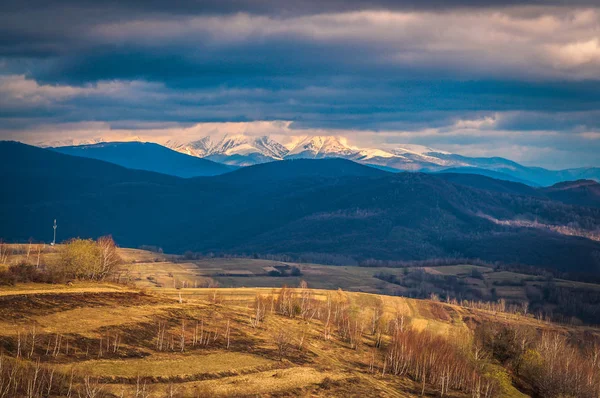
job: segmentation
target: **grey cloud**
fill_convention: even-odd
[[[0,84],[0,130],[16,131],[55,124],[101,121],[113,126],[149,123],[186,125],[212,121],[288,120],[294,128],[363,130],[376,134],[387,131],[410,132],[397,138],[425,144],[472,147],[484,154],[486,148],[540,148],[540,154],[552,150],[588,161],[594,149],[600,151],[599,140],[585,140],[580,134],[600,130],[600,11],[596,1],[476,1],[472,0],[376,1],[372,2],[324,1],[287,2],[263,1],[177,1],[167,4],[157,1],[74,1],[50,2],[40,1],[5,1],[0,12],[0,73],[6,76],[25,75],[27,80],[7,94]],[[493,118],[495,123],[473,128],[484,118]],[[534,135],[539,131],[555,132],[546,136]]]
[[[173,14],[217,14],[243,12],[262,14],[300,14],[369,9],[388,9],[397,10],[416,9],[439,10],[459,8],[481,8],[515,6],[566,6],[570,7],[583,6],[597,6],[596,0],[371,0],[367,2],[359,0],[294,0],[290,1],[266,0],[180,0],[168,2],[160,0],[104,0],[101,5],[106,14],[115,9],[131,12],[138,12]],[[4,0],[3,7],[7,11],[17,11],[21,12],[39,9],[46,11],[57,9],[63,10],[97,8],[99,2],[92,0],[61,0],[50,2],[43,0]]]

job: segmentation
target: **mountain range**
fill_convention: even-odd
[[[292,159],[246,167],[216,176],[183,178],[147,171],[130,169],[100,160],[75,156],[13,142],[0,142],[0,162],[7,194],[0,199],[0,237],[10,241],[51,240],[53,219],[58,219],[58,241],[76,237],[96,237],[110,233],[122,246],[156,245],[173,254],[185,252],[280,255],[309,259],[316,262],[357,263],[371,259],[397,261],[455,257],[540,267],[581,275],[600,276],[600,201],[597,182],[584,181],[539,188],[483,176],[453,173],[392,173],[344,159]]]
[[[200,139],[187,142],[171,140],[161,143],[165,147],[187,155],[234,167],[241,167],[276,161],[303,158],[310,159],[341,158],[389,171],[414,171],[433,173],[447,172],[485,175],[494,178],[523,183],[532,186],[549,186],[559,182],[586,179],[600,181],[600,168],[595,167],[560,170],[550,170],[538,167],[528,167],[504,158],[496,157],[488,158],[463,156],[419,145],[397,145],[392,148],[361,148],[350,145],[345,138],[333,136],[320,136],[296,137],[286,146],[267,136],[223,135],[212,137],[208,136]],[[92,151],[89,145],[85,145],[85,151],[78,151],[74,145],[82,143],[73,140],[38,143],[43,147],[54,147],[63,152],[87,157],[94,152],[97,158],[111,160],[118,164],[124,164],[111,155],[101,156],[98,151]],[[218,174],[218,170],[214,165],[210,172],[198,172],[195,176]],[[98,138],[82,142],[93,145],[102,145],[103,139]],[[140,167],[147,170],[154,170],[148,167]],[[70,148],[65,150],[65,142]],[[135,141],[138,137],[128,138]]]
[[[86,145],[57,147],[52,149],[58,152],[71,155],[101,160],[117,164],[132,169],[152,171],[182,177],[209,176],[222,174],[233,170],[237,167],[211,161],[207,159],[190,156],[174,151],[155,143],[129,142],[109,142]]]

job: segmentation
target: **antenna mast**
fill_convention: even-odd
[[[56,241],[56,233],[57,225],[56,220],[55,218],[53,227],[54,231],[54,236],[52,244],[52,246],[54,246]]]

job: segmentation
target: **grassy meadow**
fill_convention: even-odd
[[[187,260],[180,256],[156,254],[130,249],[121,249],[128,262],[122,266],[122,271],[128,273],[136,287],[160,291],[173,295],[172,289],[181,289],[181,295],[194,294],[188,289],[196,287],[247,288],[293,286],[297,286],[304,280],[310,288],[332,290],[341,289],[349,291],[388,295],[420,297],[429,297],[430,293],[443,294],[448,293],[446,286],[437,286],[422,280],[413,286],[394,283],[375,277],[379,274],[392,275],[401,283],[409,279],[408,274],[420,271],[428,275],[455,278],[461,289],[448,294],[453,297],[470,300],[493,301],[504,299],[509,302],[519,303],[528,302],[534,297],[542,297],[548,284],[547,277],[507,271],[469,264],[428,267],[395,268],[383,267],[340,266],[285,262],[259,259],[239,258],[210,258],[195,260]],[[600,285],[589,283],[553,278],[551,283],[554,288],[600,294]],[[269,272],[276,267],[297,267],[301,272],[301,276],[270,276]],[[554,307],[550,304],[543,303],[542,309],[551,312]]]

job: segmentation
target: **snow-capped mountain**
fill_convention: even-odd
[[[210,137],[204,137],[204,138],[197,140],[189,142],[183,142],[173,139],[166,141],[163,145],[173,150],[190,155],[190,156],[203,157],[207,156],[210,152],[212,146],[212,142],[210,141]]]
[[[201,157],[231,165],[244,166],[276,160],[282,160],[288,150],[282,145],[266,136],[256,137],[249,137],[242,135],[225,135],[217,139],[207,136],[195,141],[184,143],[173,140],[169,140],[165,144],[168,148],[194,156]]]
[[[424,146],[408,144],[370,148],[357,147],[349,144],[345,137],[333,136],[318,136],[296,137],[285,146],[268,136],[255,137],[238,134],[228,135],[208,136],[190,141],[170,140],[158,143],[176,151],[193,156],[232,166],[247,166],[280,160],[302,158],[317,159],[338,157],[390,171],[450,172],[479,174],[534,185],[546,186],[562,181],[584,178],[600,181],[600,172],[599,168],[554,171],[533,167],[527,167],[503,158],[479,158],[463,156]],[[92,144],[115,141],[142,141],[139,137],[130,137],[111,139],[104,137],[83,140],[79,139],[69,139],[49,141],[36,144],[43,147],[56,147]]]
[[[327,136],[314,136],[312,137],[301,137],[294,141],[288,146],[289,150],[285,157],[288,159],[299,158],[314,158],[314,159],[330,157],[339,157],[348,158],[353,157],[359,149],[350,147],[347,142],[343,137]]]
[[[285,146],[267,136],[248,136],[240,134],[207,136],[191,141],[173,139],[160,143],[165,147],[188,155],[207,159],[228,165],[245,166],[286,159],[306,158],[313,159],[339,157],[362,163],[391,169],[416,171],[425,169],[431,171],[452,167],[480,166],[471,163],[459,156],[424,146],[407,144],[388,148],[360,148],[349,144],[346,138],[338,136],[306,136],[293,138],[291,142]],[[138,136],[113,139],[109,137],[98,137],[90,139],[67,139],[43,142],[36,145],[44,147],[58,147],[95,144],[116,141],[142,141]]]
[[[414,171],[424,169],[434,170],[444,167],[457,167],[463,165],[445,159],[441,159],[436,155],[451,155],[450,153],[423,146],[406,144],[389,149],[377,148],[360,148],[349,145],[345,138],[332,136],[316,136],[312,137],[301,137],[288,145],[289,151],[284,159],[303,158],[318,158],[339,157],[366,164],[400,170],[409,170]]]

